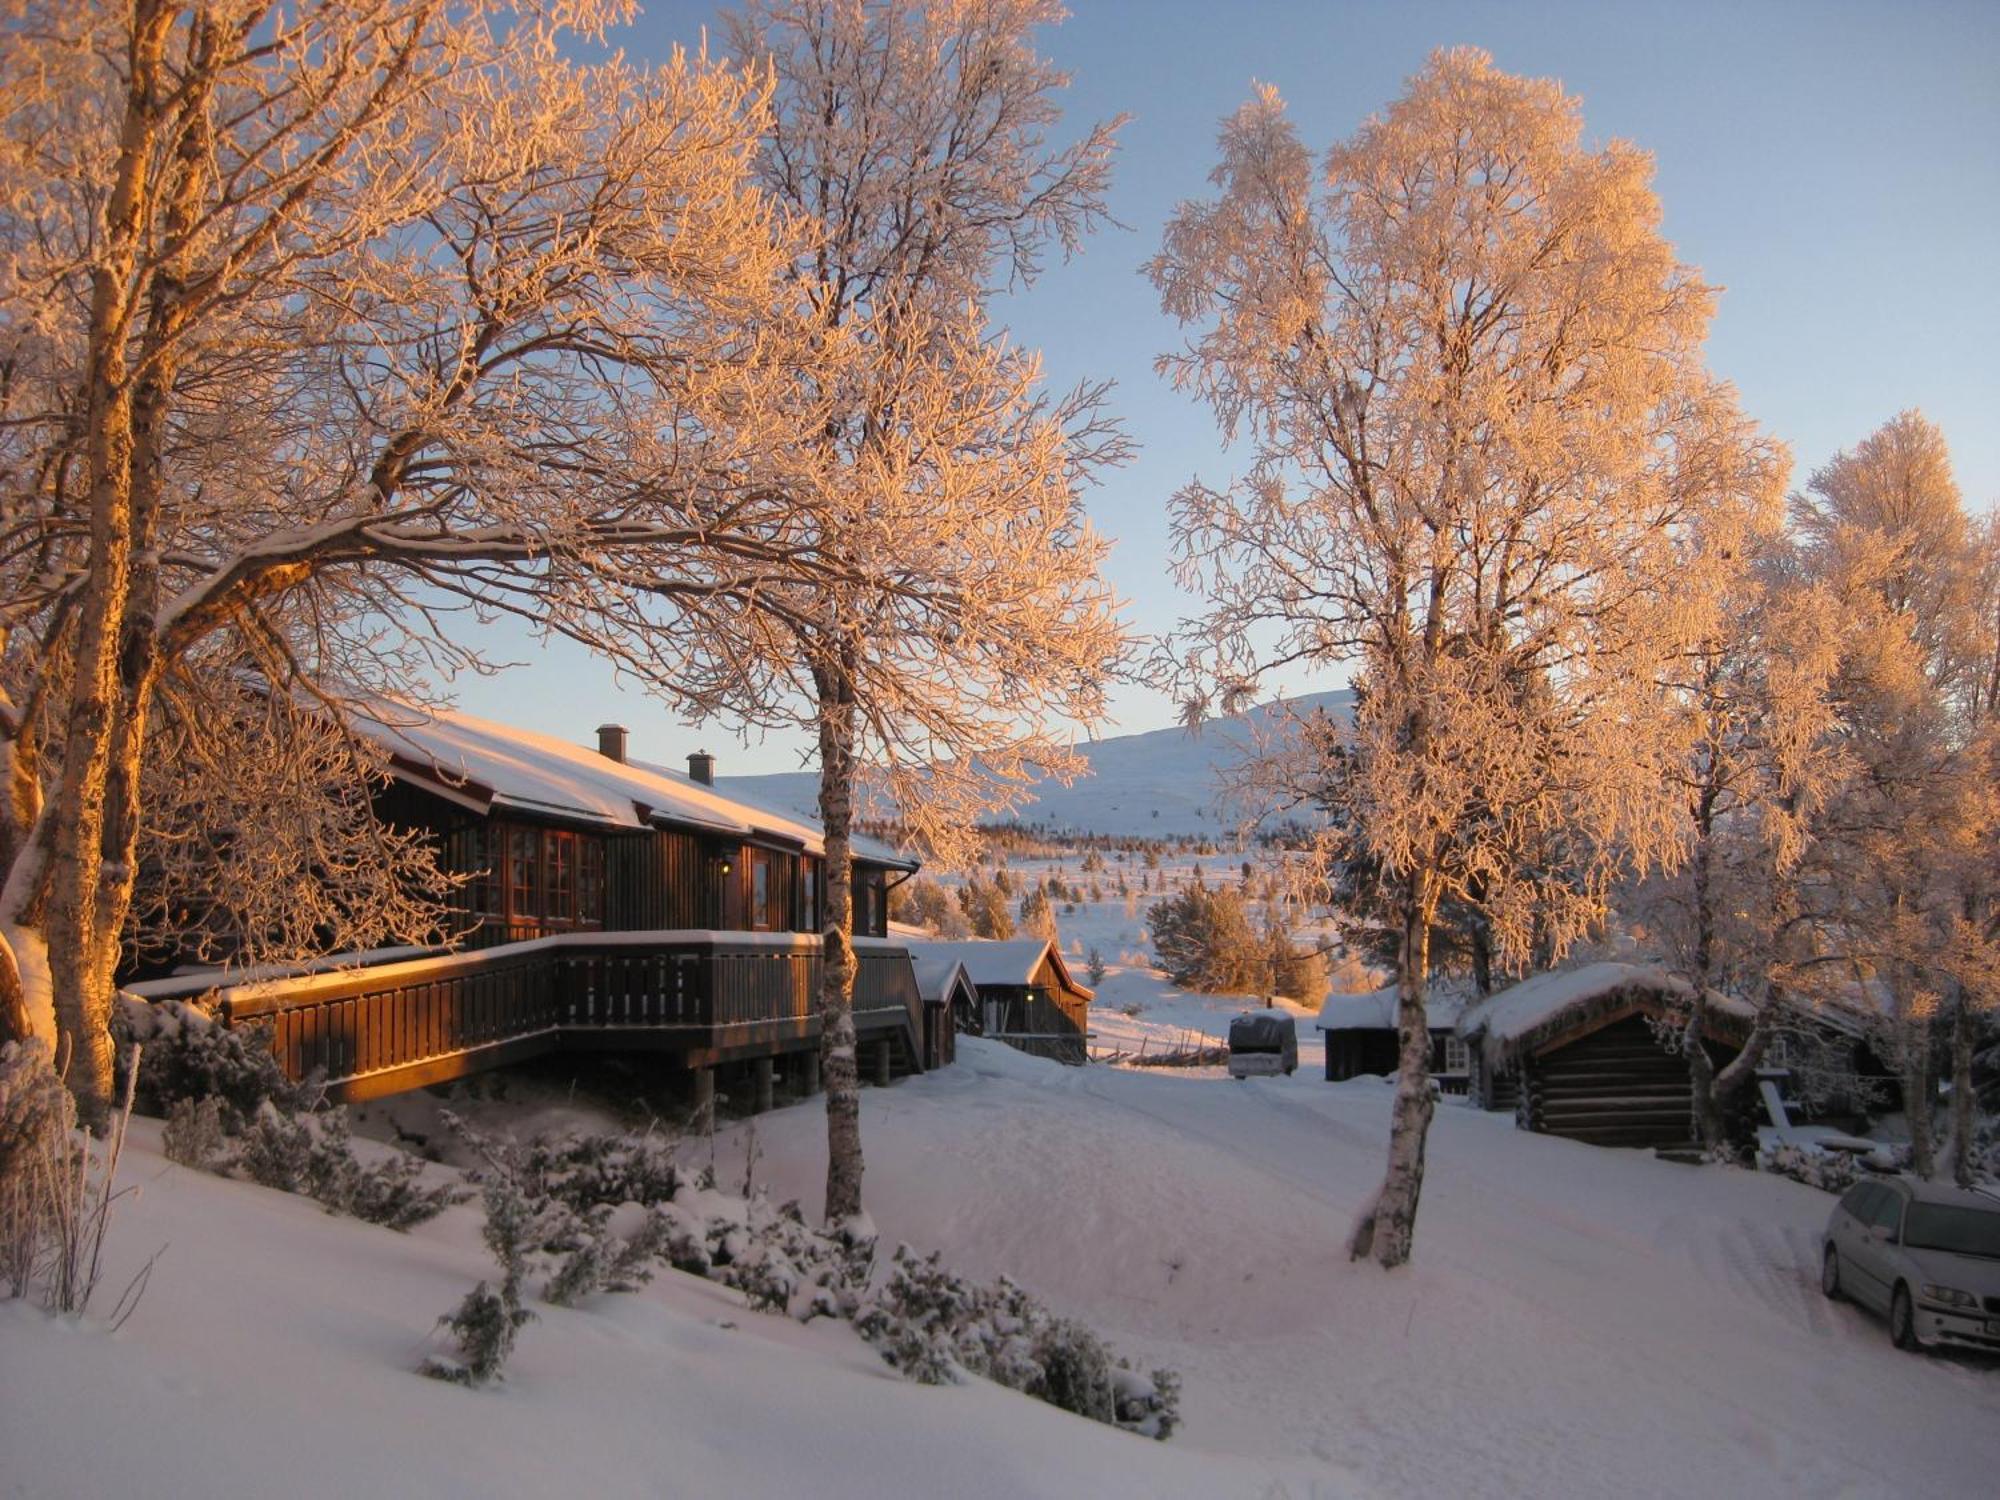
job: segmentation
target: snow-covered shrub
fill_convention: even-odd
[[[401,1232],[422,1224],[471,1195],[457,1184],[423,1185],[424,1162],[420,1157],[400,1151],[366,1166],[353,1153],[345,1109],[337,1108],[317,1118],[318,1133],[309,1174],[311,1195],[330,1211],[345,1214]]]
[[[223,1120],[223,1103],[218,1097],[210,1096],[202,1099],[180,1098],[169,1107],[163,1137],[163,1151],[170,1161],[201,1170],[212,1170],[220,1163],[228,1149]]]
[[[241,1135],[233,1153],[221,1159],[220,1168],[238,1171],[264,1186],[309,1195],[329,1210],[402,1231],[428,1221],[468,1195],[455,1185],[423,1186],[421,1159],[401,1152],[372,1165],[363,1165],[354,1155],[345,1110],[338,1108],[315,1117],[290,1113],[266,1100]]]
[[[1133,1370],[1083,1324],[1058,1316],[1009,1279],[979,1284],[945,1269],[938,1254],[920,1258],[899,1246],[886,1285],[855,1317],[857,1331],[906,1377],[926,1383],[955,1382],[966,1373],[976,1374],[1086,1417],[1164,1440],[1178,1424],[1179,1379],[1173,1371],[1157,1370],[1149,1378]]]
[[[1759,1154],[1759,1164],[1762,1169],[1835,1194],[1842,1193],[1862,1176],[1862,1167],[1847,1153],[1809,1151],[1795,1147],[1779,1145]]]
[[[280,1109],[268,1099],[252,1115],[239,1138],[228,1165],[262,1186],[294,1194],[307,1192],[315,1174],[315,1141],[313,1132],[303,1117]]]
[[[536,1315],[522,1306],[522,1287],[536,1231],[536,1213],[514,1178],[497,1172],[486,1179],[483,1195],[486,1210],[483,1240],[501,1268],[501,1281],[496,1292],[483,1280],[463,1298],[455,1311],[439,1319],[438,1326],[452,1332],[456,1356],[428,1356],[419,1371],[429,1377],[475,1387],[499,1379],[521,1328]]]
[[[682,1189],[682,1178],[665,1141],[651,1135],[561,1134],[524,1143],[487,1137],[448,1113],[446,1122],[482,1160],[470,1175],[483,1183],[505,1182],[524,1207],[524,1269],[544,1276],[543,1298],[564,1305],[598,1292],[631,1290],[649,1280],[658,1264],[674,1262],[676,1221],[660,1211]]]
[[[142,1046],[135,1097],[139,1111],[164,1117],[176,1100],[214,1098],[223,1102],[223,1126],[232,1133],[242,1130],[268,1100],[291,1112],[307,1107],[320,1092],[318,1083],[294,1084],[285,1075],[269,1048],[267,1035],[257,1027],[227,1028],[195,1002],[172,999],[151,1002],[127,1000],[113,1009],[113,1030],[120,1035],[119,1054],[123,1058],[134,1041]]]

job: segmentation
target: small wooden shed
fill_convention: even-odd
[[[1369,1075],[1393,1075],[1400,1069],[1396,986],[1359,994],[1331,994],[1325,1001],[1315,1023],[1325,1042],[1325,1077],[1329,1082]],[[1426,1013],[1430,1034],[1429,1071],[1445,1093],[1464,1093],[1468,1083],[1468,1049],[1456,1032],[1465,997],[1445,987],[1434,987],[1427,998]]]
[[[1001,941],[983,940],[911,942],[911,956],[921,969],[925,964],[961,964],[977,995],[976,1003],[955,1006],[958,1031],[1003,1041],[1019,1050],[1073,1064],[1086,1062],[1089,1007],[1095,992],[1074,980],[1058,947],[1046,939],[1028,938]]]
[[[926,1071],[948,1065],[955,1059],[955,1036],[962,1017],[971,1017],[979,1008],[979,994],[963,962],[949,956],[927,951],[928,945],[912,941],[914,969],[918,991],[923,1003],[925,1063]]]

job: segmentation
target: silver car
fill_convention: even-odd
[[[1982,1193],[1898,1178],[1879,1178],[1858,1182],[1843,1195],[1829,1219],[1823,1251],[1822,1289],[1828,1298],[1844,1297],[1887,1314],[1894,1343],[1904,1349],[1952,1346],[2000,1352],[2000,1199]]]

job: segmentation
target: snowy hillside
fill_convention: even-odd
[[[1693,1168],[1517,1131],[1510,1119],[1446,1102],[1433,1128],[1415,1264],[1393,1275],[1346,1260],[1345,1229],[1380,1177],[1391,1091],[1376,1079],[1329,1086],[1306,1067],[1289,1080],[1064,1068],[965,1037],[957,1067],[862,1094],[868,1206],[887,1239],[938,1249],[972,1274],[1008,1273],[1140,1359],[1182,1372],[1184,1428],[1164,1445],[1122,1434],[983,1383],[930,1388],[900,1382],[845,1326],[758,1314],[729,1290],[668,1271],[644,1291],[537,1310],[501,1387],[467,1392],[411,1373],[437,1342],[429,1324],[490,1267],[471,1205],[406,1235],[326,1215],[307,1200],[169,1165],[154,1122],[140,1122],[123,1177],[141,1190],[120,1208],[105,1284],[115,1290],[164,1246],[149,1292],[122,1331],[52,1320],[27,1303],[0,1304],[0,1494],[15,1495],[633,1495],[1395,1497],[1967,1496],[1990,1493],[2000,1380],[1991,1362],[1912,1357],[1893,1348],[1881,1320],[1819,1295],[1817,1238],[1833,1199],[1799,1183],[1726,1167]],[[824,1172],[825,1111],[813,1100],[757,1120],[757,1178],[812,1203]],[[748,1126],[721,1131],[713,1153],[726,1178],[750,1159]]]
[[[1091,770],[1068,787],[1050,781],[1014,815],[1017,822],[1046,824],[1063,831],[1147,837],[1193,834],[1221,835],[1232,831],[1241,819],[1236,809],[1220,808],[1219,772],[1238,761],[1247,747],[1270,730],[1277,716],[1271,705],[1260,705],[1238,716],[1210,719],[1197,734],[1178,727],[1105,738],[1079,747]],[[816,805],[817,777],[813,771],[721,779],[722,789],[809,815]],[[1321,707],[1344,713],[1352,695],[1342,690],[1290,699],[1295,712]]]

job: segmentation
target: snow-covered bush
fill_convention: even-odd
[[[422,1182],[423,1160],[401,1152],[371,1165],[363,1165],[355,1155],[343,1107],[315,1116],[292,1114],[267,1099],[242,1133],[233,1151],[217,1160],[217,1170],[240,1172],[261,1185],[312,1197],[328,1210],[403,1231],[427,1221],[468,1196],[463,1189],[449,1184],[426,1187]]]
[[[1148,1379],[1117,1358],[1093,1331],[1074,1320],[1058,1316],[1009,1279],[979,1284],[945,1269],[938,1254],[920,1258],[899,1246],[886,1285],[855,1317],[857,1331],[906,1377],[926,1383],[956,1382],[966,1373],[978,1375],[1085,1417],[1163,1440],[1178,1424],[1179,1379],[1173,1371],[1157,1370]]]
[[[184,1098],[175,1101],[168,1109],[162,1149],[169,1160],[200,1170],[215,1170],[229,1148],[223,1121],[223,1102],[218,1098],[211,1096],[202,1099]]]
[[[456,1355],[428,1357],[418,1369],[426,1376],[474,1387],[499,1379],[521,1328],[536,1316],[522,1305],[522,1288],[535,1236],[537,1213],[514,1178],[497,1172],[486,1179],[483,1195],[485,1208],[484,1241],[503,1273],[497,1291],[481,1280],[452,1313],[439,1319],[438,1326],[452,1332]]]
[[[119,1056],[126,1057],[134,1041],[142,1046],[134,1101],[140,1113],[167,1116],[176,1100],[213,1098],[222,1102],[224,1129],[233,1134],[242,1130],[268,1100],[291,1112],[308,1107],[321,1091],[316,1081],[296,1085],[284,1075],[261,1029],[226,1027],[195,1002],[172,999],[151,1002],[128,1000],[113,1009],[113,1029],[119,1036]]]
[[[523,1274],[543,1275],[543,1299],[563,1306],[599,1292],[630,1290],[648,1281],[659,1264],[674,1262],[676,1220],[661,1211],[682,1189],[683,1179],[666,1143],[653,1135],[561,1134],[524,1143],[488,1137],[448,1113],[446,1122],[481,1159],[469,1175],[485,1184],[507,1183],[509,1204],[520,1203]]]
[[[1759,1164],[1762,1170],[1775,1173],[1831,1193],[1842,1193],[1861,1177],[1863,1169],[1853,1157],[1846,1153],[1809,1151],[1795,1147],[1779,1145],[1759,1154]]]

